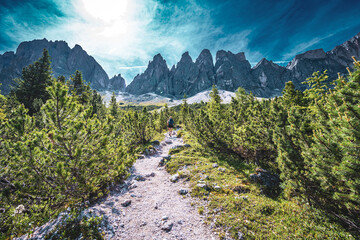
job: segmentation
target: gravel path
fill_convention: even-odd
[[[210,231],[209,227],[204,224],[204,216],[199,215],[197,209],[191,205],[191,197],[187,192],[189,188],[186,182],[179,180],[175,182],[170,181],[171,176],[163,167],[159,167],[160,160],[167,156],[171,148],[184,144],[181,138],[172,137],[166,136],[164,140],[160,145],[156,147],[157,151],[151,156],[146,156],[137,160],[132,168],[131,176],[123,184],[115,186],[109,195],[100,200],[92,206],[85,210],[79,217],[102,216],[103,220],[101,224],[100,231],[105,233],[106,239],[137,240],[168,240],[172,239],[177,240],[208,240],[219,239],[216,235]],[[68,215],[68,211],[65,211],[54,220],[36,228],[30,236],[26,235],[16,239],[28,240],[39,239],[44,239],[44,236],[58,225],[65,221]],[[179,190],[183,189],[185,195],[180,195]]]
[[[180,189],[188,189],[186,183],[179,181],[174,183],[169,180],[171,176],[164,168],[158,166],[162,158],[168,155],[169,150],[173,147],[179,145],[183,145],[182,138],[171,137],[167,136],[157,149],[157,153],[153,156],[149,156],[142,159],[138,159],[134,165],[132,174],[129,178],[126,183],[128,187],[118,191],[113,191],[101,204],[92,207],[92,210],[99,211],[102,215],[106,215],[108,223],[114,228],[111,232],[107,231],[107,239],[125,239],[134,240],[139,239],[143,240],[152,239],[204,240],[219,239],[209,229],[204,223],[204,217],[198,214],[197,209],[191,205],[191,198],[188,192],[185,197],[179,194]]]

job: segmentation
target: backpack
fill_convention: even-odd
[[[171,117],[168,121],[168,126],[173,126],[174,125],[174,121]]]

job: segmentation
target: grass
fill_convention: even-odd
[[[192,188],[191,195],[201,201],[201,205],[198,209],[199,214],[206,214],[208,224],[212,223],[219,233],[220,239],[229,234],[233,239],[238,239],[238,234],[240,231],[245,239],[356,239],[339,225],[331,221],[320,211],[300,202],[296,199],[288,200],[281,195],[276,198],[269,198],[262,194],[260,185],[254,184],[249,181],[249,174],[255,172],[256,165],[247,165],[233,159],[230,161],[225,157],[220,157],[207,152],[198,145],[194,140],[189,139],[185,132],[185,141],[192,146],[188,148],[181,148],[170,151],[172,157],[166,168],[172,175],[179,171],[180,176],[189,179]],[[199,181],[205,182],[209,187],[209,191],[196,186]],[[221,190],[215,191],[214,186],[220,186]],[[215,168],[211,165],[216,163],[220,166]],[[231,165],[227,163],[231,161]]]

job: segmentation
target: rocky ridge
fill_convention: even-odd
[[[214,84],[221,89],[229,91],[235,91],[241,87],[259,97],[270,97],[280,95],[287,81],[293,81],[295,85],[298,89],[304,90],[307,86],[302,84],[305,79],[311,76],[313,72],[318,71],[322,72],[328,70],[329,81],[334,80],[338,73],[343,74],[347,73],[346,67],[352,67],[353,63],[352,55],[359,60],[360,56],[360,33],[349,40],[330,51],[326,52],[322,49],[311,50],[295,56],[286,67],[280,66],[264,58],[255,66],[252,67],[242,51],[236,54],[229,51],[220,50],[216,54],[216,61],[214,66],[212,54],[205,48],[194,62],[187,51],[183,54],[180,61],[169,70],[165,61],[160,54],[157,54],[149,64],[144,73],[135,77],[134,81],[130,83],[126,90],[129,93],[137,95],[151,92],[165,96],[172,96],[180,99],[185,94],[191,96],[208,89]]]
[[[122,74],[117,74],[119,75],[114,75],[110,80],[109,78],[109,82],[108,89],[111,90],[124,91],[126,87],[126,83],[124,78],[120,75]]]
[[[40,58],[45,47],[48,51],[50,56],[53,73],[55,77],[62,75],[67,78],[77,70],[81,71],[85,80],[90,83],[91,87],[98,90],[105,90],[109,89],[114,90],[120,90],[125,88],[125,83],[123,78],[118,75],[111,79],[100,65],[94,58],[88,55],[86,51],[82,49],[81,45],[76,45],[71,49],[65,41],[49,41],[46,39],[23,42],[20,44],[15,52],[6,52],[0,56],[0,82],[2,85],[0,88],[3,94],[7,94],[10,90],[10,87],[14,84],[13,79],[21,76],[22,69],[26,66],[34,62]]]

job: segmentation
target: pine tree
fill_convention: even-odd
[[[57,77],[57,81],[61,82],[65,84],[66,80],[64,76],[62,75]]]
[[[309,176],[309,170],[310,166],[303,155],[303,151],[311,146],[312,140],[312,130],[310,126],[309,110],[307,106],[302,106],[305,101],[303,95],[300,91],[296,90],[292,82],[287,82],[283,93],[283,97],[273,102],[272,109],[273,115],[274,113],[276,125],[274,129],[274,141],[276,144],[278,153],[277,160],[278,166],[281,172],[281,177],[287,188],[288,197],[293,195],[304,196],[310,202],[310,196],[314,189],[315,185]]]
[[[105,105],[103,104],[101,95],[95,90],[93,90],[91,94],[90,103],[90,104],[92,108],[92,116],[96,114],[99,119],[103,118],[106,114],[106,112]]]
[[[78,100],[81,104],[86,105],[89,103],[91,95],[91,90],[89,85],[85,83],[85,82],[83,79],[82,74],[80,71],[76,70],[75,74],[71,76],[70,77],[70,89],[73,95],[77,97]]]
[[[110,102],[109,111],[110,109],[110,115],[111,115],[116,119],[118,118],[119,112],[119,107],[117,102],[116,99],[115,93],[113,91],[112,96]]]
[[[6,118],[5,109],[6,98],[2,95],[1,94],[1,90],[0,93],[0,126],[1,124],[5,119]]]
[[[182,125],[183,123],[185,127],[186,126],[186,122],[189,116],[190,109],[188,104],[187,102],[187,98],[186,94],[184,94],[183,101],[183,102],[180,109],[180,118]]]
[[[67,206],[72,206],[91,197],[101,196],[110,184],[123,178],[127,175],[127,169],[131,166],[134,159],[134,154],[124,143],[125,136],[120,135],[115,131],[117,127],[111,117],[105,117],[101,122],[96,116],[92,116],[92,109],[79,104],[75,96],[70,96],[67,86],[60,82],[54,81],[52,86],[48,88],[50,98],[42,107],[40,112],[43,117],[44,127],[40,131],[34,127],[34,120],[27,115],[27,111],[22,104],[17,109],[12,118],[6,125],[6,134],[4,138],[4,148],[6,153],[1,158],[1,178],[5,178],[8,184],[8,189],[6,193],[6,223],[2,222],[12,231],[19,231],[18,227],[23,231],[28,228],[30,222],[39,222]],[[13,207],[20,204],[24,205],[28,212],[21,221],[11,214]]]
[[[312,175],[315,180],[319,182],[320,189],[315,197],[319,206],[338,218],[351,229],[360,232],[360,219],[359,221],[360,210],[360,121],[360,63],[355,60],[355,71],[351,73],[347,81],[341,76],[337,81],[337,85],[333,90],[329,90],[325,97],[315,103],[314,144],[305,154],[306,158],[312,163]]]
[[[42,56],[39,60],[28,66],[23,69],[21,78],[16,80],[18,84],[14,91],[16,96],[21,103],[29,110],[29,114],[33,115],[35,113],[39,110],[39,106],[46,102],[49,96],[46,90],[46,87],[50,86],[52,81],[52,72],[50,58],[47,50],[44,48]]]
[[[230,131],[233,135],[233,149],[239,153],[248,162],[253,162],[258,164],[267,165],[273,160],[275,150],[272,141],[272,135],[273,121],[271,121],[270,110],[270,101],[264,100],[260,101],[253,97],[252,94],[248,94],[240,87],[236,93],[236,97],[232,99],[230,106],[230,116],[229,125],[231,126]]]

